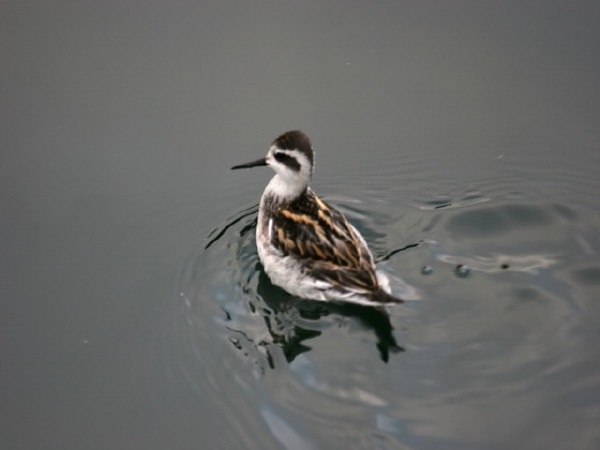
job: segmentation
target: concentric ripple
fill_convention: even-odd
[[[182,264],[178,285],[182,301],[176,330],[181,344],[180,366],[190,384],[209,378],[228,415],[237,413],[239,401],[244,404],[247,423],[261,423],[281,445],[293,441],[298,448],[311,447],[316,442],[356,442],[359,447],[411,448],[410,442],[426,447],[448,442],[455,448],[484,448],[487,442],[498,442],[504,433],[534,428],[541,420],[559,427],[563,414],[593,429],[589,402],[599,387],[595,364],[600,354],[592,343],[600,336],[597,329],[600,262],[600,216],[590,189],[597,182],[571,167],[559,177],[559,184],[532,183],[509,165],[509,154],[495,162],[495,176],[472,178],[467,183],[415,158],[407,173],[390,166],[378,177],[358,180],[366,189],[357,193],[355,180],[332,179],[315,187],[318,192],[334,192],[327,200],[340,209],[363,234],[382,269],[391,277],[394,292],[408,299],[423,299],[384,311],[349,305],[334,305],[294,298],[269,282],[256,255],[255,237],[257,206],[244,207],[213,229]],[[482,409],[501,419],[492,432]],[[555,170],[539,166],[537,174],[556,175]],[[432,187],[425,182],[432,173],[440,177]],[[577,191],[577,202],[563,200]],[[228,392],[223,392],[222,376],[227,380]],[[419,178],[409,172],[418,165]],[[466,431],[457,439],[456,427]],[[406,176],[409,186],[397,180]]]

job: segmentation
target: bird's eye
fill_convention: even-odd
[[[283,152],[274,153],[274,158],[280,163],[284,165],[288,168],[296,172],[300,171],[300,164],[296,157],[295,157]]]
[[[276,160],[282,163],[284,163],[290,159],[290,156],[285,153],[281,152],[277,152],[279,153],[275,153],[274,156]]]

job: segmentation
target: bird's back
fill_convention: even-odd
[[[379,285],[373,258],[364,240],[357,230],[348,223],[343,214],[322,200],[308,188],[303,194],[291,202],[279,202],[276,197],[265,196],[261,202],[257,235],[259,255],[267,273],[274,282],[294,294],[319,300],[340,300],[371,304],[389,303],[397,299],[386,293]]]

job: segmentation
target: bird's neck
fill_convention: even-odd
[[[308,184],[302,180],[284,180],[277,173],[270,181],[265,189],[265,195],[278,202],[284,203],[291,202],[301,196],[307,190]]]

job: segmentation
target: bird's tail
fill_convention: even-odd
[[[395,297],[387,292],[380,288],[372,294],[370,300],[375,303],[383,305],[396,304],[402,303],[405,301],[401,299],[396,297]]]

